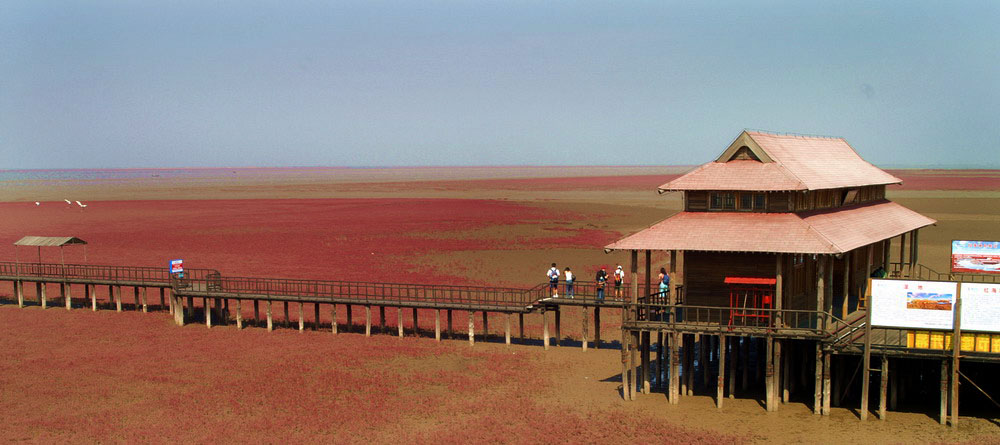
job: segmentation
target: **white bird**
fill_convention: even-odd
[[[40,206],[40,202],[37,202],[36,200],[35,204],[36,206]]]
[[[73,203],[70,200],[66,199],[63,200],[66,202],[66,203],[71,205]]]
[[[88,206],[84,204],[83,204],[79,201],[76,201],[76,204],[80,206],[82,208],[84,208]]]

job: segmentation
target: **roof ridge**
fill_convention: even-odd
[[[789,177],[797,181],[799,185],[807,189],[809,189],[804,180],[785,166],[783,161],[778,157],[774,156],[768,149],[753,137],[753,133],[747,131],[747,135],[771,158],[773,162],[777,164],[781,167],[781,171]]]

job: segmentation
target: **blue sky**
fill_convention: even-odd
[[[582,165],[643,165],[698,164],[714,158],[744,128],[843,136],[867,159],[881,166],[1000,167],[1000,33],[1000,2],[656,2],[218,1],[6,1],[0,6],[0,168],[24,168],[213,166]]]

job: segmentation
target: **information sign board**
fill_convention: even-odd
[[[946,282],[893,280],[872,279],[871,318],[872,326],[950,330],[953,326],[953,311],[956,293],[958,289],[957,283]]]
[[[962,304],[960,325],[962,330],[992,332],[1000,332],[1000,284],[994,283],[963,283],[961,289]]]
[[[1000,241],[977,241],[956,240],[952,241],[951,262],[951,271],[954,273],[977,273],[1000,274]]]

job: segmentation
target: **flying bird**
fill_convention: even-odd
[[[75,201],[77,205],[81,207],[81,208],[85,208],[88,206],[84,204],[83,204],[79,201]]]
[[[36,206],[40,206],[40,202],[37,202],[36,200],[35,204]]]
[[[66,203],[71,205],[73,203],[70,200],[66,199],[63,200],[66,202]]]

